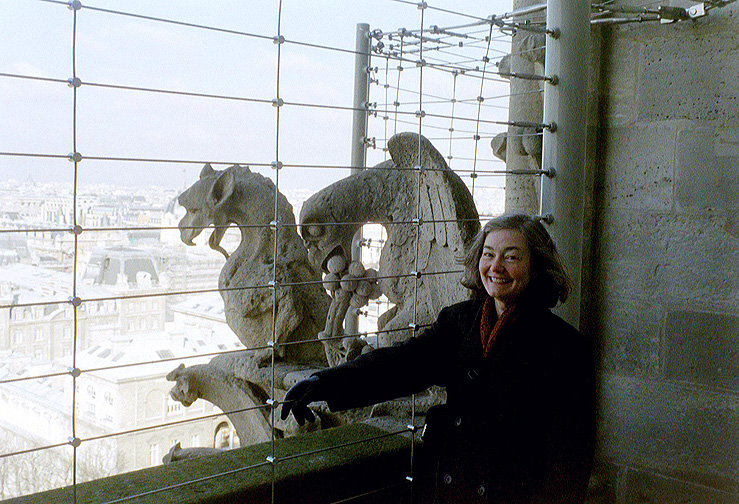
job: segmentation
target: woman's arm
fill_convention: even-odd
[[[433,385],[445,385],[450,366],[450,344],[461,330],[460,317],[460,304],[443,309],[436,321],[418,336],[389,347],[376,349],[344,364],[314,373],[310,388],[302,382],[295,385],[296,391],[288,392],[282,414],[285,418],[289,411],[303,412],[309,402],[325,400],[332,411],[337,411],[366,406],[419,392]],[[311,391],[306,398],[302,392]]]

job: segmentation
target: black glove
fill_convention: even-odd
[[[313,413],[307,406],[309,403],[320,400],[321,390],[323,384],[317,376],[312,376],[309,378],[301,381],[292,386],[288,391],[285,397],[281,411],[281,419],[286,420],[291,410],[299,425],[303,426],[306,420],[310,422],[316,421]]]

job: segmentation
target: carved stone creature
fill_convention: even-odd
[[[207,456],[222,452],[218,448],[193,447],[195,448],[182,448],[180,442],[177,442],[161,460],[165,464],[177,461],[200,457],[201,456]]]
[[[468,298],[467,290],[460,284],[459,261],[480,227],[478,214],[471,195],[464,183],[447,165],[443,157],[426,138],[413,133],[402,133],[392,137],[387,144],[391,159],[332,184],[312,196],[303,205],[300,218],[302,234],[308,248],[308,256],[312,264],[326,272],[353,280],[348,270],[337,272],[331,263],[339,256],[348,269],[352,238],[364,223],[381,222],[389,235],[381,253],[378,280],[380,290],[395,306],[383,314],[378,321],[380,343],[384,345],[405,339],[413,333],[410,324],[427,324],[432,322],[445,305]],[[343,316],[350,304],[344,294],[334,296],[323,338],[335,346],[341,344]],[[335,293],[345,293],[344,288]],[[420,173],[415,167],[423,167]]]
[[[506,169],[512,174],[506,177],[506,212],[516,211],[528,213],[537,213],[539,209],[539,199],[540,183],[538,178],[514,175],[518,171],[541,170],[542,144],[542,131],[534,127],[510,126],[507,132],[498,134],[491,142],[492,154],[506,162]],[[510,78],[512,73],[535,75],[544,75],[546,37],[542,34],[533,34],[522,31],[513,36],[513,52],[500,60],[498,67],[500,75],[505,78]],[[533,123],[541,123],[543,119],[543,99],[544,81],[519,78],[511,78],[511,98],[509,116],[510,121]]]
[[[325,352],[316,339],[324,324],[331,299],[320,284],[320,272],[308,262],[306,249],[298,233],[292,207],[269,179],[237,164],[219,172],[206,163],[198,181],[180,195],[178,201],[187,210],[179,225],[182,242],[193,246],[193,239],[212,224],[215,228],[209,239],[210,247],[222,253],[227,259],[219,278],[219,288],[225,304],[225,317],[229,326],[249,350],[216,356],[209,364],[186,367],[181,365],[167,375],[167,379],[176,382],[169,394],[187,407],[199,397],[215,405],[227,414],[243,443],[250,444],[270,439],[273,433],[279,437],[301,431],[292,417],[287,423],[274,418],[266,401],[271,397],[280,401],[290,384],[287,374],[302,373],[311,368],[326,366]],[[220,245],[227,228],[234,223],[241,232],[241,243],[230,256]],[[265,364],[273,360],[270,342],[274,339],[275,371]],[[276,278],[275,288],[266,287]]]
[[[223,253],[227,259],[219,278],[219,288],[224,301],[226,322],[247,348],[256,348],[260,362],[265,363],[271,356],[271,348],[266,348],[273,336],[273,305],[276,297],[275,325],[274,330],[277,357],[293,362],[323,363],[322,350],[318,344],[284,345],[279,344],[315,339],[322,327],[331,300],[318,282],[321,274],[308,261],[306,250],[296,228],[292,207],[269,179],[244,167],[236,165],[219,172],[206,163],[199,180],[179,196],[178,201],[188,211],[179,224],[182,242],[193,246],[193,239],[212,224],[215,228],[209,239],[210,247]],[[241,234],[241,242],[231,256],[219,245],[230,224],[237,224]],[[277,248],[275,251],[275,232],[270,225],[274,220],[275,197],[277,197]],[[271,288],[264,288],[275,278],[277,283],[276,294]],[[290,284],[313,282],[301,285]]]

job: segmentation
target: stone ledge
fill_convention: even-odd
[[[400,435],[387,435],[386,431],[363,424],[351,424],[302,436],[279,440],[274,444],[275,468],[266,460],[272,453],[271,443],[267,442],[214,455],[181,461],[77,484],[77,504],[101,504],[113,501],[140,504],[210,504],[231,502],[272,503],[272,479],[274,470],[274,503],[309,503],[330,502],[389,487],[388,491],[373,494],[365,499],[351,502],[398,502],[408,489],[405,478],[410,465],[410,439]],[[4,504],[73,503],[73,488],[69,486],[4,501]]]

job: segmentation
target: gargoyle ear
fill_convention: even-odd
[[[201,171],[199,178],[202,179],[208,176],[215,174],[215,171],[209,163],[206,163]]]
[[[233,193],[235,184],[232,170],[225,170],[220,173],[213,186],[211,193],[211,195],[216,205],[219,205],[228,199]]]

